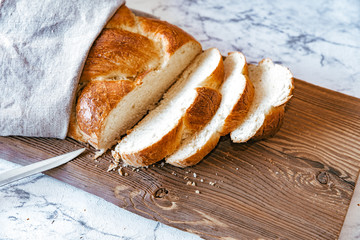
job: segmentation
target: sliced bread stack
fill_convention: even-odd
[[[124,163],[136,167],[147,166],[161,160],[175,151],[183,140],[192,135],[204,127],[212,118],[220,104],[221,99],[221,95],[218,90],[224,79],[224,72],[222,56],[217,49],[212,48],[205,51],[196,58],[186,69],[177,81],[165,94],[158,107],[153,110],[132,129],[121,141],[116,147],[113,156],[122,159]]]
[[[217,50],[211,49],[206,51],[195,60],[185,71],[177,83],[165,94],[165,98],[161,101],[160,106],[150,112],[116,147],[113,156],[117,161],[121,158],[124,163],[135,167],[146,166],[161,160],[165,158],[167,163],[180,167],[192,166],[202,160],[217,144],[221,136],[231,133],[231,139],[235,142],[245,142],[251,139],[257,140],[274,135],[281,126],[286,104],[292,96],[293,84],[292,75],[288,69],[280,65],[275,64],[269,59],[265,59],[257,65],[247,65],[244,55],[238,52],[230,53],[224,62],[224,80],[219,90],[217,90],[222,81],[222,61]],[[206,106],[198,108],[197,101],[204,102],[198,106]],[[200,95],[199,89],[204,89]]]
[[[221,136],[227,135],[235,129],[238,125],[242,123],[247,114],[252,102],[254,93],[254,89],[247,77],[247,64],[244,55],[238,52],[234,52],[229,54],[229,55],[224,62],[225,76],[224,82],[220,90],[222,96],[222,100],[216,113],[210,122],[201,130],[189,137],[185,139],[176,151],[166,158],[167,163],[180,167],[190,166],[196,164],[204,158],[217,144]]]

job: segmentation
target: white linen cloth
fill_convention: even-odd
[[[90,47],[106,23],[120,6],[124,3],[124,0],[38,0],[34,1],[24,0],[0,0],[0,132],[0,136],[16,135],[25,136],[65,138],[67,133],[72,103],[81,72]]]

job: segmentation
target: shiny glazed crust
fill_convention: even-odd
[[[80,78],[76,101],[71,115],[68,136],[80,141],[89,143],[97,149],[106,149],[110,147],[105,144],[102,136],[109,114],[118,104],[122,99],[135,89],[141,87],[144,77],[150,75],[164,66],[175,52],[188,43],[195,45],[200,53],[201,49],[200,44],[191,36],[179,28],[166,22],[158,20],[135,16],[127,7],[122,5],[110,20],[93,44],[86,60],[82,74]],[[124,110],[132,114],[130,107]],[[120,132],[126,131],[126,128]]]
[[[135,86],[133,82],[128,80],[112,81],[105,81],[93,81],[86,85],[86,86],[79,96],[78,101],[76,108],[77,116],[78,116],[77,121],[82,133],[88,140],[92,145],[98,145],[98,136],[100,135],[102,123],[106,117],[106,113],[111,111],[117,104],[121,100],[123,96],[130,92]]]

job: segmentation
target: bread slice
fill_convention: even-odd
[[[292,96],[292,92],[294,87],[293,82],[293,77],[290,71],[285,67],[274,63],[269,59],[264,59],[257,65],[248,65],[249,77],[253,84],[255,89],[254,101],[244,122],[239,125],[235,130],[231,132],[231,137],[232,141],[238,143],[245,142],[251,139],[257,140],[273,136],[280,128],[282,124],[286,104]]]
[[[201,45],[191,36],[179,28],[164,21],[135,16],[126,6],[122,6],[110,20],[94,43],[89,53],[81,76],[75,105],[71,117],[68,136],[80,141],[89,143],[103,152],[114,145],[126,131],[136,124],[161,98],[163,94],[176,80],[181,73],[202,50]]]
[[[233,52],[228,55],[224,62],[225,76],[224,82],[220,89],[222,95],[222,99],[219,108],[211,121],[200,131],[185,139],[177,150],[165,159],[167,163],[180,167],[184,167],[194,165],[203,159],[217,144],[221,136],[227,135],[239,125],[244,119],[247,114],[252,102],[254,93],[254,89],[247,77],[247,66],[245,58],[243,54],[239,52]]]
[[[213,48],[205,51],[194,60],[181,76],[179,80],[174,84],[164,96],[158,107],[153,110],[133,128],[129,134],[117,145],[113,154],[115,158],[121,157],[125,164],[137,167],[146,166],[154,163],[164,158],[175,150],[179,145],[182,139],[200,129],[209,122],[215,113],[221,101],[221,95],[218,90],[223,81],[224,76],[223,61],[220,53],[217,49]]]

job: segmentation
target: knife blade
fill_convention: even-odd
[[[24,166],[13,169],[0,174],[0,186],[2,186],[17,180],[24,178],[28,176],[48,170],[64,164],[80,155],[80,154],[86,150],[86,148],[83,148],[78,150],[58,156],[45,160]]]

